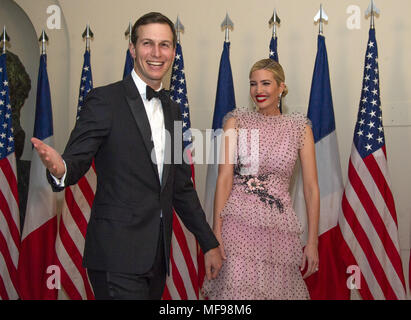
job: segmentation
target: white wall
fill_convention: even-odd
[[[252,1],[216,0],[203,1],[177,0],[138,1],[132,0],[59,0],[16,0],[32,21],[37,34],[46,26],[47,7],[52,4],[60,5],[62,12],[62,26],[60,30],[46,30],[50,39],[48,49],[49,62],[48,69],[52,94],[57,150],[62,151],[74,124],[83,55],[85,44],[81,37],[87,22],[96,36],[91,44],[91,58],[94,86],[102,85],[121,79],[123,70],[127,41],[123,34],[129,24],[148,11],[160,11],[175,21],[178,14],[186,29],[180,38],[183,48],[192,126],[201,130],[211,126],[215,97],[219,63],[224,37],[220,25],[227,11],[236,26],[230,34],[231,46],[231,61],[237,106],[249,106],[248,85],[248,73],[253,62],[268,55],[268,49],[271,33],[268,23],[275,5],[282,21],[279,31],[279,59],[285,70],[289,93],[286,102],[288,112],[297,111],[306,112],[317,45],[318,26],[313,24],[313,18],[319,8],[320,1],[308,0],[269,1],[265,0]],[[409,16],[411,4],[408,0],[380,1],[376,2],[381,10],[381,16],[376,19],[376,32],[379,50],[380,85],[389,167],[392,179],[391,183],[396,205],[399,224],[401,253],[407,278],[410,243],[411,205],[409,194],[411,179],[410,149],[411,127],[411,93],[408,86],[411,81],[411,70],[408,63],[411,50],[411,20]],[[330,21],[324,27],[330,67],[331,81],[343,176],[346,180],[348,163],[361,90],[364,58],[370,20],[364,18],[364,12],[369,4],[369,0],[321,0]],[[352,4],[360,8],[360,29],[349,29],[346,24],[350,16],[346,9]],[[206,170],[205,165],[196,165],[196,186],[203,201]]]

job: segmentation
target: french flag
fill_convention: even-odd
[[[22,235],[21,248],[18,269],[21,299],[49,300],[56,299],[59,282],[59,272],[55,265],[56,260],[55,245],[57,230],[56,196],[52,191],[46,177],[46,169],[36,151],[33,150],[30,173],[29,188],[26,213]],[[34,132],[33,136],[53,147],[53,127],[50,91],[47,70],[47,54],[42,54],[40,58],[37,92]]]
[[[208,166],[206,180],[206,187],[204,209],[207,220],[212,228],[213,225],[214,197],[218,172],[218,165],[220,157],[220,151],[221,131],[218,130],[223,128],[223,120],[225,115],[236,108],[235,96],[230,58],[230,42],[226,41],[223,46],[223,51],[221,56],[217,86],[215,105],[212,124],[213,134],[211,138],[211,145],[209,151]]]
[[[305,280],[312,299],[349,299],[350,293],[346,283],[347,274],[343,262],[337,258],[338,219],[341,208],[341,199],[344,187],[342,177],[337,137],[335,129],[335,122],[332,98],[327,54],[324,35],[318,35],[318,47],[313,76],[307,117],[311,120],[314,139],[320,196],[319,247],[319,270]],[[294,191],[294,208],[305,230],[303,237],[303,245],[307,244],[307,217],[303,191],[303,184],[301,172],[298,173]]]

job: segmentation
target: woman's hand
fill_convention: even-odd
[[[303,254],[303,258],[301,266],[301,271],[305,269],[306,263],[308,264],[306,273],[303,275],[303,279],[307,278],[308,277],[319,270],[319,260],[318,249],[318,245],[314,244],[307,244],[304,250]]]

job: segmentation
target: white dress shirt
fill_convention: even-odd
[[[154,155],[152,152],[151,155],[152,161],[157,164],[158,171],[160,184],[162,180],[163,165],[164,161],[165,137],[164,117],[161,100],[158,98],[153,98],[149,101],[147,100],[146,95],[146,88],[147,84],[138,76],[134,69],[133,69],[131,73],[134,82],[139,92],[143,102],[150,125],[152,134],[152,138],[154,146]],[[57,185],[61,187],[66,187],[64,182],[66,175],[67,169],[64,160],[65,172],[62,178],[58,179],[52,175]],[[158,91],[162,89],[162,83]]]
[[[164,117],[162,105],[160,98],[153,98],[149,101],[147,100],[146,95],[146,88],[147,84],[138,76],[134,69],[133,69],[131,74],[134,81],[143,101],[147,116],[150,124],[155,152],[155,160],[152,153],[152,161],[157,164],[160,182],[161,184],[164,159],[165,141],[165,136]],[[162,83],[160,87],[157,91],[162,90]]]

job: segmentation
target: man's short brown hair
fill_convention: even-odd
[[[155,23],[165,24],[169,25],[173,35],[173,46],[176,47],[177,38],[175,29],[174,25],[169,18],[168,18],[162,14],[157,12],[151,12],[144,15],[137,20],[134,25],[132,29],[131,38],[131,40],[134,46],[136,45],[137,39],[138,38],[137,34],[137,30],[139,26]]]

